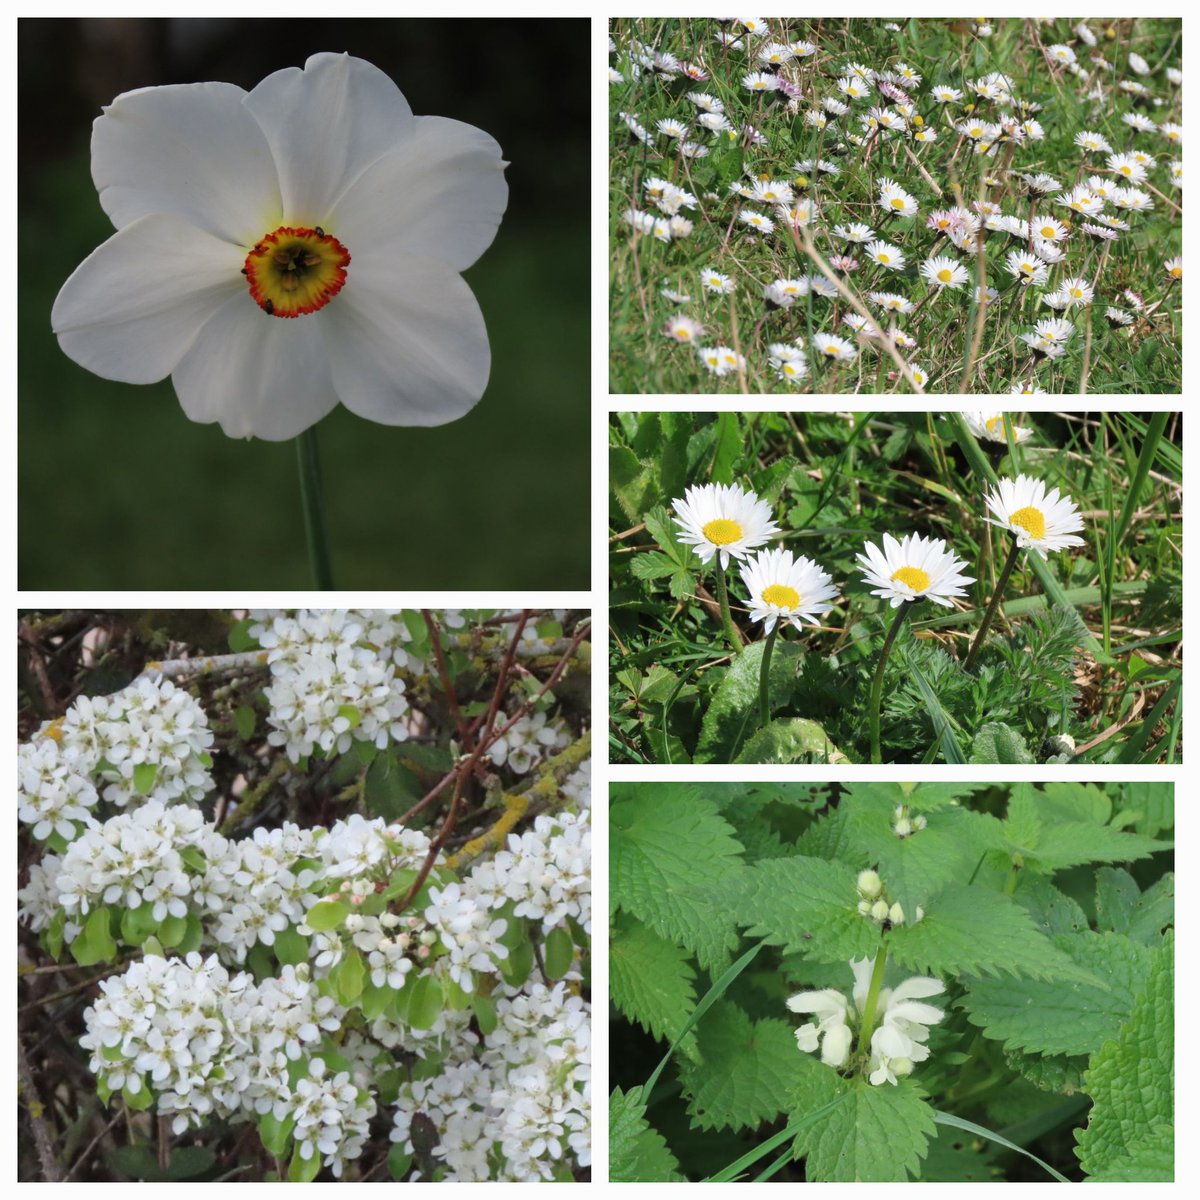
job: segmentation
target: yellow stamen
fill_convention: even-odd
[[[762,594],[762,601],[767,604],[787,609],[795,609],[799,607],[801,598],[796,590],[786,585],[778,584],[773,584],[765,588]]]
[[[891,202],[893,208],[898,209],[903,209],[905,206],[905,200],[900,197],[894,197]]]
[[[952,271],[947,268],[943,268],[938,272],[937,277],[944,285],[950,282],[952,278]]]
[[[704,525],[702,531],[707,540],[716,546],[725,546],[738,541],[744,536],[741,526],[733,520],[719,518],[711,521]]]
[[[898,569],[891,577],[893,582],[898,581],[905,584],[915,592],[921,593],[928,588],[931,582],[928,574],[920,568],[905,566]]]
[[[1046,530],[1044,513],[1033,507],[1027,506],[1011,514],[1010,523],[1023,529],[1031,538],[1040,539],[1044,537]]]

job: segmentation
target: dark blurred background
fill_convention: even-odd
[[[48,322],[53,299],[70,272],[113,231],[90,180],[89,145],[91,122],[119,92],[150,85],[220,79],[250,89],[269,73],[324,50],[360,55],[391,75],[417,114],[443,115],[477,125],[495,137],[509,162],[510,204],[494,245],[465,276],[484,310],[493,354],[491,383],[478,407],[465,418],[438,429],[390,428],[361,420],[340,407],[317,426],[338,587],[583,589],[589,586],[589,115],[588,20],[246,20],[226,19],[24,20],[19,21],[19,586],[24,589],[308,587],[309,580],[293,444],[230,440],[216,426],[193,424],[182,413],[169,380],[145,387],[102,381],[61,354]]]

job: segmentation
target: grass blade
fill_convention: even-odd
[[[815,1122],[840,1103],[839,1098],[829,1102],[813,1112],[790,1123],[787,1127],[727,1166],[703,1182],[730,1182],[739,1177],[745,1169],[769,1154],[785,1142],[794,1138],[802,1129]]]
[[[1033,1154],[998,1134],[974,1123],[950,1114],[935,1110],[933,1114],[935,1123],[959,1129],[1003,1146],[1028,1158],[1040,1166],[1058,1182],[1067,1183],[1071,1182],[1054,1168]]]

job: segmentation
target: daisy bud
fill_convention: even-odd
[[[880,899],[875,902],[871,910],[871,914],[874,919],[881,922],[888,919],[889,911],[889,906],[885,900]]]
[[[904,910],[900,904],[897,902],[892,904],[888,912],[888,918],[892,924],[898,926],[904,924],[905,920]]]
[[[865,870],[859,874],[857,881],[857,889],[860,895],[870,898],[878,897],[882,890],[882,882],[878,874],[872,870]]]

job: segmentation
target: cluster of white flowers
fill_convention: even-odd
[[[45,723],[29,742],[18,747],[19,816],[41,841],[55,834],[69,842],[90,819],[103,787],[103,799],[121,808],[151,797],[160,802],[197,802],[213,787],[208,750],[213,740],[204,711],[191,695],[167,681],[145,677],[110,697],[79,697],[61,720]]]
[[[859,874],[856,886],[859,898],[857,909],[860,914],[880,925],[887,923],[893,926],[905,925],[906,915],[899,902],[889,903],[885,893],[885,887],[879,875],[873,870],[865,870]],[[924,919],[924,908],[917,904],[913,923],[917,923]],[[920,827],[924,827],[925,817],[914,818],[922,823]]]
[[[911,1074],[916,1064],[928,1058],[929,1027],[943,1019],[944,1011],[920,1001],[945,991],[943,983],[935,978],[914,976],[892,989],[879,989],[875,1011],[880,1022],[871,1030],[870,1055],[866,1068],[871,1085],[897,1084],[897,1077]],[[787,1000],[790,1011],[814,1015],[818,1020],[800,1026],[795,1032],[799,1048],[808,1054],[820,1049],[822,1062],[839,1069],[848,1063],[854,1038],[865,1016],[876,959],[849,960],[855,981],[852,1002],[839,990],[832,988],[800,992]]]
[[[323,1059],[311,1061],[309,1076],[298,1081],[294,1095],[295,1137],[301,1158],[307,1160],[320,1153],[325,1164],[340,1178],[343,1162],[358,1158],[369,1131],[369,1123],[376,1111],[376,1102],[369,1092],[359,1088],[346,1070],[329,1076]]]
[[[569,730],[561,718],[549,719],[545,711],[537,711],[522,717],[488,748],[488,754],[495,766],[507,766],[514,774],[525,775],[544,759],[569,745],[571,738]],[[507,724],[508,718],[502,711],[496,715],[495,728],[500,729]]]
[[[409,658],[405,645],[413,638],[401,614],[387,610],[301,610],[295,613],[255,610],[250,633],[267,652],[273,682],[264,690],[270,707],[270,744],[284,747],[293,763],[318,749],[328,755],[346,753],[355,740],[372,743],[380,749],[408,738],[408,703],[399,668],[419,665]]]
[[[413,1125],[419,1115],[431,1122],[438,1138],[431,1155],[443,1163],[448,1180],[467,1182],[493,1179],[525,1181],[551,1180],[572,1159],[582,1165],[590,1163],[590,1007],[562,981],[551,988],[541,984],[530,985],[523,994],[509,994],[496,1002],[497,1028],[485,1037],[475,1057],[448,1065],[437,1077],[406,1082],[397,1101],[392,1140],[403,1143],[409,1153],[414,1153]],[[494,1173],[497,1150],[504,1161],[500,1176]]]

